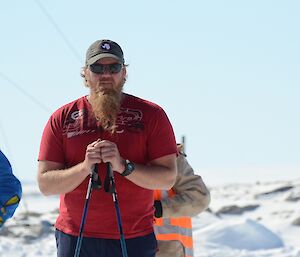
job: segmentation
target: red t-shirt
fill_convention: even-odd
[[[67,167],[71,167],[83,161],[87,145],[98,139],[108,140],[116,143],[122,157],[136,163],[145,164],[154,159],[177,152],[176,143],[172,127],[163,109],[155,104],[125,93],[117,120],[117,133],[112,135],[97,126],[90,104],[84,96],[62,107],[52,114],[43,132],[38,159],[62,163]],[[126,238],[132,238],[145,235],[153,231],[153,191],[138,186],[115,172],[115,180],[124,233]],[[92,190],[91,197],[84,229],[84,236],[117,239],[119,234],[112,195],[102,190]],[[55,225],[57,229],[72,235],[78,235],[89,178],[88,176],[75,190],[60,196],[60,209],[58,218]],[[99,164],[99,175],[103,184],[106,173],[106,168],[105,164]]]

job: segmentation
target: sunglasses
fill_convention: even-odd
[[[90,64],[89,68],[93,73],[100,74],[105,74],[103,73],[107,72],[111,74],[116,74],[120,72],[123,66],[121,63],[107,64],[103,64],[95,63],[91,65]]]

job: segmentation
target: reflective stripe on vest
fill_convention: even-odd
[[[157,240],[166,241],[172,240],[176,240],[181,242],[184,248],[185,253],[185,257],[194,257],[193,250],[192,227],[191,217],[179,217],[177,218],[155,218],[154,228]],[[168,191],[162,190],[154,190],[154,196],[155,200],[159,200],[168,197],[173,197],[175,194],[172,189]]]

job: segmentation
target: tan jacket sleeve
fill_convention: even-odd
[[[178,173],[175,184],[173,187],[173,189],[176,193],[174,197],[161,200],[162,208],[163,218],[174,217],[190,216],[191,217],[196,215],[205,210],[208,206],[210,202],[210,195],[209,191],[203,181],[201,176],[195,175],[193,168],[189,164],[183,154],[179,154],[177,161],[177,165]]]

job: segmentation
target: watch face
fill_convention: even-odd
[[[129,171],[133,171],[134,169],[134,165],[131,163],[127,163],[127,168]]]

